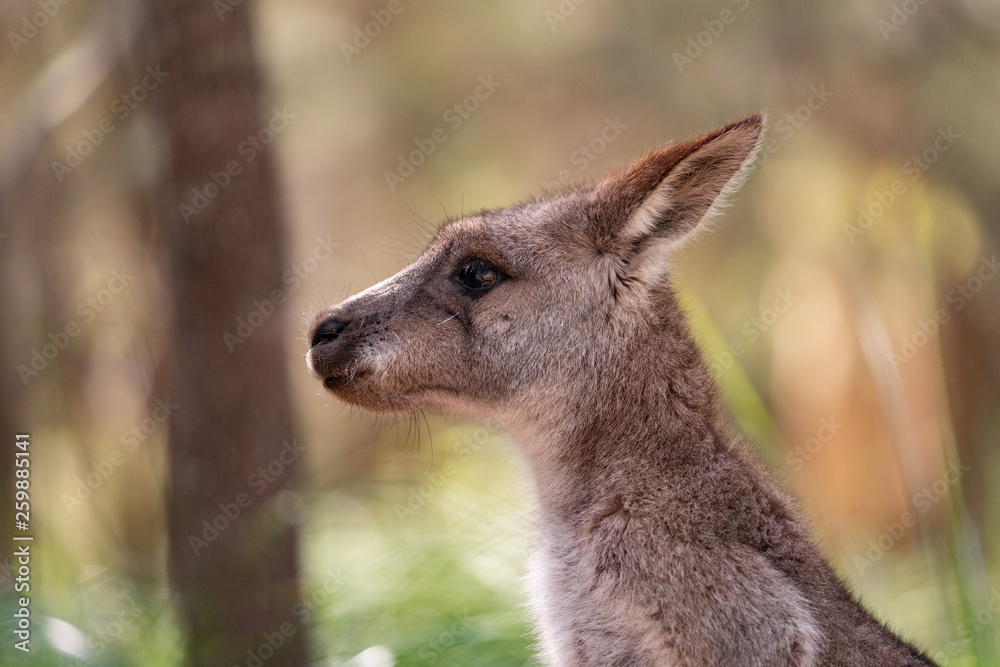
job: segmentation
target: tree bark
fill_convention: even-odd
[[[169,373],[170,399],[176,406],[170,419],[169,456],[171,483],[168,524],[171,580],[178,592],[189,643],[189,663],[196,665],[244,665],[252,653],[269,666],[306,664],[305,632],[290,613],[298,597],[296,528],[278,512],[281,492],[294,487],[299,451],[295,446],[285,361],[284,307],[277,304],[251,312],[280,288],[285,246],[272,145],[266,145],[274,112],[262,105],[263,86],[253,47],[251,3],[245,2],[220,16],[213,3],[202,0],[150,0],[163,89],[159,100],[169,144],[160,215],[168,248],[173,315],[173,363]],[[238,329],[238,318],[249,318],[253,326]]]

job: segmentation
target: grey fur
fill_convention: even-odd
[[[591,184],[503,210],[485,211],[447,223],[416,262],[390,279],[320,314],[311,333],[310,368],[340,399],[378,411],[433,409],[501,423],[512,432],[530,466],[539,502],[539,538],[529,571],[542,660],[556,666],[683,666],[930,665],[928,658],[890,633],[857,602],[815,548],[792,500],[760,467],[741,438],[729,432],[719,414],[717,394],[670,286],[669,252],[705,226],[746,173],[763,135],[764,119],[757,114],[697,139],[669,146]],[[455,276],[472,258],[483,258],[501,270],[494,288],[471,293]]]

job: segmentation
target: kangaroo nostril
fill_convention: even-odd
[[[316,328],[311,341],[311,348],[335,340],[346,328],[351,322],[332,318],[324,321]]]

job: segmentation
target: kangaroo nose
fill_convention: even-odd
[[[315,348],[319,345],[335,340],[350,324],[350,320],[343,320],[335,318],[330,318],[320,323],[317,327],[313,334],[311,342],[311,347]]]

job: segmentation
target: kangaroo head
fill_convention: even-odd
[[[752,160],[762,134],[764,117],[755,115],[697,139],[669,146],[585,186],[502,210],[484,211],[445,223],[424,253],[402,272],[319,314],[310,333],[309,367],[328,389],[345,401],[380,411],[434,409],[510,424],[561,406],[581,406],[580,398],[607,384],[609,379],[643,372],[643,365],[672,352],[661,340],[682,319],[670,294],[668,259],[671,251],[706,225]]]

